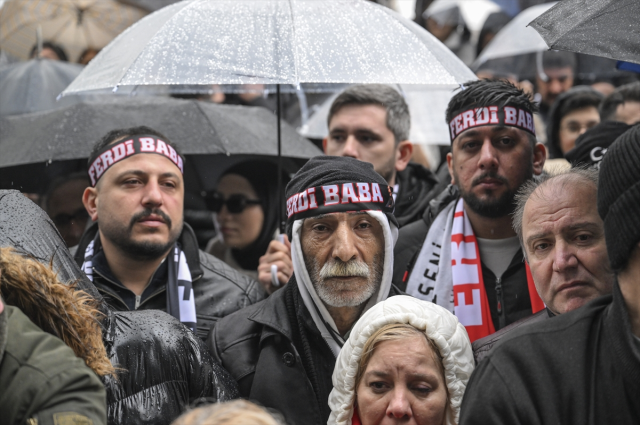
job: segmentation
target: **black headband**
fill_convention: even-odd
[[[394,210],[394,201],[390,186],[374,183],[354,182],[312,187],[288,197],[286,205],[288,222],[292,224],[295,220],[314,217],[319,215],[338,212],[375,211],[392,214]]]
[[[93,188],[103,174],[113,165],[122,160],[137,154],[156,154],[164,156],[169,159],[184,173],[183,164],[183,160],[173,147],[155,136],[147,135],[134,135],[127,138],[120,142],[106,146],[93,155],[89,160],[89,164],[88,174]]]
[[[461,109],[460,112],[454,113],[449,125],[450,136],[452,141],[459,135],[466,130],[471,128],[489,125],[498,125],[511,126],[529,132],[535,136],[535,127],[533,118],[533,114],[529,109],[525,108],[508,105],[498,106],[491,106],[472,107]]]

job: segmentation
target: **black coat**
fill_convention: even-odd
[[[212,402],[233,400],[238,397],[237,387],[233,378],[212,358],[203,341],[176,319],[160,311],[149,310],[142,312],[113,312],[105,321],[104,341],[107,353],[113,365],[117,366],[119,379],[104,379],[107,390],[107,404],[108,424],[141,424],[168,425],[196,400],[206,398]]]
[[[275,409],[282,413],[289,425],[326,425],[329,416],[328,397],[332,389],[331,378],[336,360],[314,323],[302,301],[294,275],[285,288],[274,293],[266,300],[248,307],[217,322],[210,334],[207,343],[213,356],[237,379],[241,397],[257,401],[264,406]],[[299,336],[300,324],[309,344],[302,343]],[[287,306],[293,304],[286,298],[295,299],[295,311],[291,311]],[[390,296],[400,294],[396,287],[391,286]],[[290,317],[295,317],[298,323],[292,324]]]
[[[421,218],[431,199],[438,195],[447,184],[441,185],[436,175],[429,170],[419,164],[409,163],[406,169],[401,172],[397,173],[396,181],[399,185],[399,192],[396,198],[394,214],[400,226],[404,226]]]
[[[470,378],[462,403],[460,425],[488,424],[507,425],[580,424],[588,425],[605,424],[628,425],[640,423],[640,342],[633,335],[627,310],[617,283],[611,295],[603,296],[576,310],[542,322],[521,327],[503,339],[488,358],[480,362]]]
[[[185,254],[192,277],[197,318],[197,334],[202,340],[206,339],[210,329],[217,320],[265,298],[266,294],[260,284],[232,268],[222,261],[199,249],[196,237],[192,229],[185,223],[179,239],[182,249]],[[93,281],[104,299],[114,311],[129,311],[128,307],[110,284],[98,278]],[[153,309],[166,311],[166,285],[149,297],[139,306],[138,310],[144,310]],[[99,227],[95,225],[86,231],[81,240],[75,255],[76,262],[80,267],[84,260],[84,254],[87,246],[95,237]]]

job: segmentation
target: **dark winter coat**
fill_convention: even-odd
[[[170,424],[193,400],[205,396],[213,401],[226,401],[236,397],[237,391],[235,383],[221,367],[215,363],[201,340],[176,319],[161,311],[113,312],[93,285],[82,272],[67,249],[65,243],[46,214],[30,200],[17,191],[0,191],[0,247],[8,246],[31,258],[52,266],[61,282],[76,281],[79,289],[83,290],[98,302],[98,308],[104,315],[101,320],[103,340],[107,354],[113,365],[117,368],[119,383],[105,377],[104,382],[107,392],[107,415],[109,424]],[[54,384],[47,388],[41,379],[37,386],[43,391],[58,391]],[[0,386],[0,399],[5,396],[4,390],[9,387]],[[0,423],[4,425],[4,418],[0,414]],[[43,369],[45,373],[51,373],[52,369]]]
[[[149,310],[142,312],[113,312],[105,321],[104,341],[107,354],[114,365],[119,368],[119,381],[110,378],[104,379],[107,390],[108,424],[141,424],[168,425],[196,400],[206,397],[212,401],[226,401],[238,398],[236,382],[210,355],[203,341],[176,319],[163,312]]]
[[[430,200],[440,193],[444,186],[440,185],[437,177],[429,170],[419,164],[409,163],[406,169],[398,173],[396,177],[396,182],[399,186],[399,192],[396,198],[394,214],[400,226],[406,225],[420,219],[428,205]]]
[[[482,275],[494,327],[497,330],[526,317],[532,315],[532,309],[523,254],[520,249],[514,257],[499,281],[489,268],[482,264]],[[400,290],[406,290],[407,280],[411,273],[431,225],[437,216],[449,204],[460,197],[456,186],[449,185],[445,190],[430,202],[421,220],[400,229],[398,240],[394,249],[394,266],[393,281],[398,283]]]
[[[501,425],[583,424],[588,425],[605,424],[628,425],[640,423],[640,344],[633,334],[627,310],[617,283],[611,295],[603,296],[576,310],[542,322],[521,327],[500,342],[489,357],[480,363],[470,378],[462,404],[460,425],[488,424]]]
[[[494,346],[507,335],[522,326],[533,324],[555,316],[547,309],[543,309],[537,313],[515,322],[499,330],[492,334],[477,340],[472,343],[474,358],[476,365],[490,354]]]
[[[16,307],[5,305],[4,310],[0,316],[0,422],[4,424],[31,424],[54,425],[71,423],[81,425],[97,425],[106,423],[106,411],[105,390],[100,380],[71,349],[59,339],[41,330]]]
[[[327,344],[320,334],[302,300],[294,276],[283,290],[277,291],[264,301],[248,307],[217,322],[210,334],[207,343],[213,355],[237,380],[241,396],[256,401],[265,406],[280,411],[289,425],[326,425],[329,416],[328,397],[333,387],[331,379],[336,360]],[[389,295],[401,294],[393,285]],[[305,343],[300,336],[300,329],[304,333]],[[293,305],[294,311],[287,307]],[[297,323],[292,323],[293,316]]]
[[[185,222],[182,234],[178,240],[186,257],[192,277],[197,318],[197,334],[202,340],[206,339],[210,329],[218,319],[265,298],[266,294],[260,284],[235,270],[220,260],[199,249],[195,235],[192,229]],[[94,284],[111,308],[116,311],[129,311],[127,305],[118,294],[115,289],[116,285],[123,286],[119,283],[108,281],[97,273],[94,273]],[[166,312],[166,283],[139,305],[138,310],[158,309]],[[75,255],[76,264],[82,265],[87,245],[93,240],[98,230],[98,226],[94,225],[86,231],[82,238]]]

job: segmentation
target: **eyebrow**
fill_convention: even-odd
[[[117,179],[123,178],[125,176],[129,174],[135,175],[138,176],[146,176],[149,174],[141,170],[137,170],[133,169],[135,170],[127,170],[120,173],[117,177]],[[175,173],[171,172],[166,172],[161,174],[160,173],[160,177],[165,178],[169,177],[179,179],[179,175]]]
[[[430,381],[435,379],[437,381],[436,375],[432,374],[427,374],[419,373],[413,374],[409,373],[408,375],[412,378],[421,380],[426,381]],[[373,376],[383,378],[387,378],[391,376],[391,374],[383,371],[373,370],[366,373],[365,376]]]
[[[601,227],[592,222],[579,222],[570,225],[563,229],[562,228],[563,232],[567,230],[571,232],[584,229],[599,231]],[[529,236],[526,240],[526,245],[530,244],[532,241],[537,239],[542,238],[550,234],[552,232],[540,232]]]
[[[334,213],[324,213],[326,214],[321,214],[313,217],[309,217],[309,219],[313,219],[315,220],[319,219],[323,219],[333,215]],[[369,215],[365,212],[361,211],[356,211],[352,212],[350,212],[346,213],[350,216],[357,215]]]

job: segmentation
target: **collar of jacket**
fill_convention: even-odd
[[[4,308],[0,316],[0,364],[3,358],[7,341],[8,327],[8,319],[7,304],[3,301],[0,295],[0,302],[4,303]]]
[[[458,199],[460,195],[457,186],[449,184],[443,191],[429,202],[429,206],[426,208],[422,218],[425,223],[429,226],[431,225],[439,213],[448,205],[453,201]]]
[[[286,287],[271,294],[248,319],[254,322],[264,326],[269,329],[263,330],[260,339],[260,344],[266,338],[275,335],[282,335],[291,340],[293,339],[291,326],[287,312],[285,300],[286,290],[293,290],[296,292],[295,296],[300,297],[297,287],[297,282],[294,274],[290,279]],[[392,284],[387,297],[398,295],[407,295]],[[307,317],[300,319],[305,320],[307,329],[313,322],[308,312],[305,312]],[[299,299],[300,308],[307,309],[301,298]],[[302,312],[296,311],[296,317],[300,318]],[[318,329],[314,330],[320,335]]]
[[[203,274],[199,258],[199,248],[195,234],[192,228],[185,222],[183,226],[182,232],[178,239],[187,261],[193,281],[199,279]],[[85,232],[82,237],[77,248],[74,258],[79,267],[84,261],[84,257],[85,251],[88,245],[95,237],[99,228],[97,221],[89,227]]]

